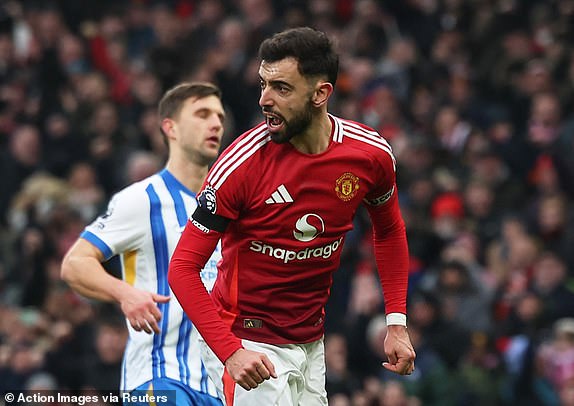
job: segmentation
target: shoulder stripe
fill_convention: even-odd
[[[348,131],[354,130],[355,133],[364,135],[368,138],[376,140],[382,143],[392,151],[392,149],[390,145],[385,138],[375,131],[367,129],[358,125],[358,124],[347,121],[344,122],[344,128],[346,125]]]
[[[381,137],[382,138],[380,134],[376,131],[371,129],[369,129],[349,120],[342,120],[344,126],[346,126],[354,128],[361,131],[362,132],[367,133],[373,135],[377,137]]]
[[[387,147],[383,144],[374,140],[365,137],[360,135],[353,132],[347,131],[346,136],[353,139],[360,141],[386,151],[389,155],[393,156],[391,149]]]
[[[235,146],[224,158],[221,162],[218,162],[207,179],[208,183],[217,190],[221,186],[231,173],[251,156],[260,148],[271,140],[271,139],[265,127],[254,133],[248,136]]]
[[[341,143],[343,140],[343,132],[342,128],[341,121],[339,118],[332,115],[330,115],[334,123],[333,140],[334,142]]]
[[[376,145],[386,150],[392,154],[392,148],[388,142],[381,136],[377,133],[368,132],[356,127],[349,127],[345,129],[347,133],[355,135],[357,140],[362,140],[365,142],[370,141],[374,144],[371,145]]]
[[[376,137],[366,133],[363,133],[357,130],[348,128],[346,130],[347,135],[352,135],[356,136],[356,139],[366,142],[370,141],[374,145],[375,145],[392,153],[392,148],[382,137],[378,136]]]
[[[242,154],[267,134],[267,126],[261,125],[245,135],[238,143],[230,147],[219,160],[216,161],[207,177],[207,181],[212,184],[215,183],[222,173],[226,169],[236,160],[238,156]]]
[[[376,133],[369,131],[360,131],[364,129],[358,126],[353,126],[353,128],[345,128],[347,137],[360,141],[378,148],[388,153],[391,158],[393,163],[393,167],[397,168],[396,167],[396,160],[392,152],[392,148],[385,139]]]
[[[396,160],[394,156],[391,151],[380,144],[373,141],[357,135],[349,132],[347,132],[346,135],[348,137],[368,144],[378,148],[388,153],[391,158],[393,162],[393,166],[396,166]]]
[[[271,141],[271,137],[266,133],[262,134],[266,137],[261,140],[243,155],[238,159],[236,161],[228,170],[223,173],[216,183],[212,185],[217,191],[221,186],[232,172],[236,169],[263,146]]]
[[[252,130],[248,133],[236,144],[232,146],[221,155],[220,159],[216,161],[211,170],[208,176],[208,182],[220,175],[221,171],[223,171],[228,165],[228,161],[233,160],[235,155],[241,153],[247,146],[251,141],[263,132],[266,128],[265,126],[261,126]]]

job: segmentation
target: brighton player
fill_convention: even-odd
[[[395,179],[395,161],[389,144],[373,130],[361,124],[336,117],[327,112],[327,103],[334,89],[338,71],[338,57],[325,33],[306,27],[287,30],[264,41],[260,48],[261,107],[266,120],[240,137],[224,151],[210,171],[198,199],[199,204],[172,257],[168,279],[174,293],[210,348],[203,347],[204,359],[215,379],[222,379],[226,405],[326,405],[324,350],[324,309],[329,293],[333,273],[338,266],[346,232],[352,228],[352,221],[359,204],[365,204],[373,223],[375,255],[384,294],[388,331],[384,345],[388,360],[383,367],[400,374],[411,374],[414,368],[415,354],[406,329],[406,308],[408,252],[404,223],[399,209]],[[201,283],[198,273],[221,237],[223,254],[218,277],[210,297]],[[217,356],[220,366],[209,360]]]
[[[88,226],[66,255],[62,264],[62,277],[79,293],[91,298],[119,303],[128,323],[129,340],[125,351],[121,390],[176,390],[177,405],[221,405],[214,384],[209,378],[201,360],[196,330],[176,300],[172,300],[167,280],[169,259],[190,215],[196,207],[196,196],[208,172],[208,165],[216,159],[223,132],[224,110],[222,106],[220,90],[211,83],[182,83],[166,92],[159,104],[160,129],[168,141],[169,157],[165,168],[155,175],[126,187],[111,199],[106,213]],[[217,273],[216,263],[221,257],[219,246],[214,244],[201,274],[201,280],[209,291],[212,287]],[[107,273],[100,263],[118,254],[122,265],[122,281]]]

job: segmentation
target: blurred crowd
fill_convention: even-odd
[[[340,74],[330,112],[372,126],[390,142],[397,158],[399,195],[410,246],[409,331],[417,353],[415,374],[404,378],[384,372],[381,366],[385,333],[384,307],[373,258],[368,216],[362,210],[346,242],[340,270],[335,274],[326,327],[327,387],[331,406],[512,405],[574,405],[574,42],[574,0],[35,0],[3,0],[0,11],[0,393],[10,389],[109,390],[118,388],[126,330],[122,315],[114,306],[91,302],[73,293],[58,277],[61,258],[85,225],[101,212],[113,192],[160,169],[167,153],[158,125],[156,107],[162,92],[182,80],[209,80],[221,86],[227,117],[224,145],[262,119],[258,103],[259,87],[257,50],[262,39],[287,27],[309,25],[329,33],[340,54]],[[106,264],[111,272],[118,272],[113,260]]]

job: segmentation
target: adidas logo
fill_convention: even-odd
[[[267,204],[271,204],[290,203],[294,201],[284,185],[282,183],[273,194],[264,202]]]

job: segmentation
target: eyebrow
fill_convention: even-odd
[[[282,80],[271,80],[267,81],[259,75],[260,80],[264,82],[266,82],[271,85],[283,85],[293,90],[294,86],[287,82]]]
[[[203,107],[197,110],[196,110],[194,114],[199,114],[205,112],[209,113],[213,112],[218,115],[221,119],[223,122],[225,118],[226,117],[224,112],[219,112],[216,110],[207,107]]]

